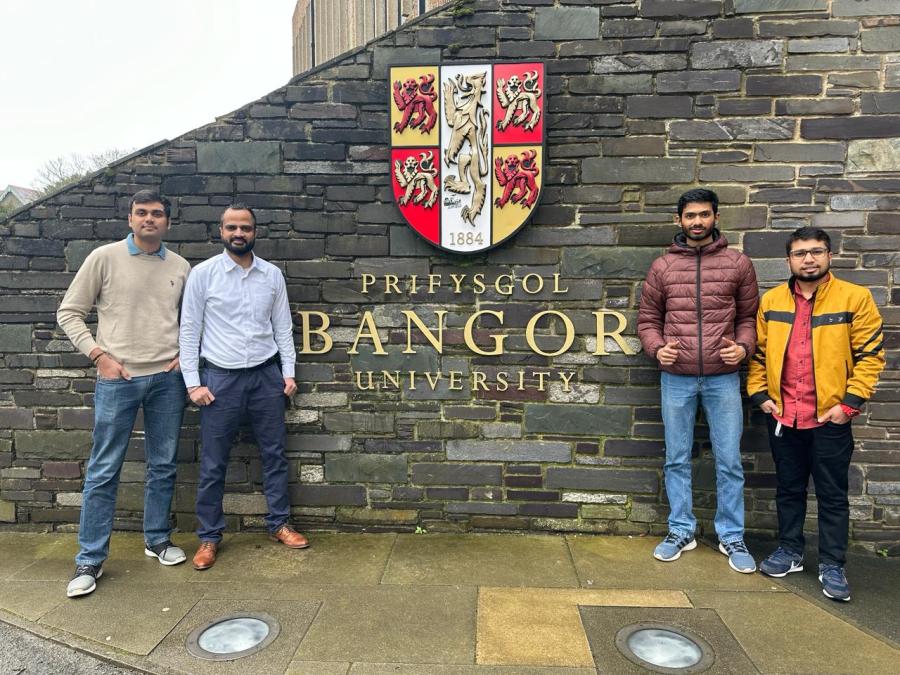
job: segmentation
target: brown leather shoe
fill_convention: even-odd
[[[194,556],[192,563],[195,570],[204,570],[210,568],[215,564],[218,546],[216,542],[203,541]]]
[[[279,541],[290,548],[297,549],[307,548],[310,544],[305,536],[297,532],[288,525],[284,525],[272,535],[273,540]]]

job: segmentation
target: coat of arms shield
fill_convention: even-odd
[[[534,212],[541,194],[545,153],[545,68],[542,62],[406,66],[390,68],[391,180],[395,200],[404,219],[417,233],[436,247],[457,253],[477,253],[498,246],[522,228]]]

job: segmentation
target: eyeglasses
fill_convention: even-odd
[[[817,247],[817,248],[794,250],[790,251],[788,255],[795,260],[804,260],[808,254],[812,255],[815,258],[820,258],[829,252],[829,249],[822,247]]]

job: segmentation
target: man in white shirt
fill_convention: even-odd
[[[256,220],[253,211],[243,204],[233,204],[223,212],[219,232],[226,251],[198,265],[192,272],[185,289],[180,332],[181,368],[190,399],[201,408],[201,445],[200,474],[197,496],[198,534],[201,544],[192,561],[196,570],[208,569],[214,564],[225,523],[222,503],[226,471],[232,444],[242,417],[248,415],[261,453],[264,489],[269,512],[265,520],[271,536],[291,548],[307,548],[308,540],[289,526],[288,462],[285,457],[284,397],[293,395],[297,388],[294,378],[296,357],[285,281],[280,269],[252,254],[256,233]]]

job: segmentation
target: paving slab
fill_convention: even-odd
[[[803,572],[791,574],[777,582],[783,586],[801,595],[831,613],[892,641],[894,645],[900,647],[900,611],[896,608],[900,597],[900,557],[889,558],[868,554],[849,552],[847,558],[846,571],[851,588],[852,600],[847,603],[834,601],[824,596],[817,575],[817,554],[814,537],[810,537],[805,554],[805,568]],[[775,549],[777,542],[771,539],[749,536],[748,543],[762,553],[767,554]]]
[[[664,589],[715,589],[719,590],[784,591],[781,587],[759,574],[743,574],[732,571],[724,555],[704,545],[700,545],[694,550],[686,552],[675,562],[662,562],[653,558],[652,553],[660,539],[644,537],[571,536],[567,537],[580,582],[583,587]]]
[[[322,607],[296,653],[295,661],[340,661],[378,663],[440,663],[473,664],[475,660],[476,589],[471,587],[431,586],[403,587],[344,587],[298,589],[294,591],[306,591],[309,599],[323,599]]]
[[[852,626],[813,604],[792,593],[744,593],[705,591],[693,591],[688,593],[695,606],[714,609],[738,640],[756,666],[764,673],[836,673],[897,674],[900,662],[900,651]]]
[[[669,609],[581,607],[581,616],[598,672],[620,675],[640,675],[652,671],[627,659],[616,646],[616,638],[619,631],[629,625],[646,623],[667,625],[693,634],[706,641],[715,656],[713,663],[702,671],[709,675],[749,675],[759,672],[714,609]]]
[[[353,663],[348,675],[596,675],[596,671],[593,667],[586,668],[508,666],[462,665],[410,664],[385,664]]]
[[[478,664],[490,664],[544,666],[592,667],[593,659],[581,622],[578,605],[657,607],[691,607],[688,599],[681,591],[637,591],[616,589],[610,590],[481,588],[479,594],[478,610],[477,659]]]
[[[202,596],[202,591],[185,584],[153,585],[141,585],[107,580],[104,576],[94,594],[67,600],[43,616],[41,623],[112,647],[136,654],[147,655],[191,609]]]
[[[338,534],[318,533],[310,536],[311,545],[308,549],[294,550],[273,541],[265,534],[245,534],[225,537],[214,567],[191,575],[188,581],[205,582],[237,579],[252,576],[264,581],[288,580],[293,584],[331,584],[374,585],[379,583],[396,536],[392,534],[365,534],[349,536]],[[188,551],[189,558],[194,554],[197,542]]]
[[[412,535],[399,535],[381,582],[385,584],[432,584],[490,586],[578,587],[578,581],[564,539],[550,535],[442,535]]]
[[[290,664],[284,675],[347,675],[352,665],[348,662],[313,662],[294,662]]]
[[[149,661],[173,670],[191,675],[243,675],[247,673],[283,673],[291,660],[297,647],[319,609],[319,603],[314,601],[279,602],[270,600],[257,602],[241,600],[201,600],[191,610],[152,652],[149,657]],[[200,659],[190,654],[185,647],[186,640],[195,629],[217,618],[237,613],[266,613],[278,622],[280,631],[276,639],[259,652],[231,661],[216,661]]]
[[[63,587],[35,581],[0,582],[0,608],[18,615],[30,621],[37,621],[45,614],[67,600],[65,596]]]
[[[5,532],[0,534],[0,578],[6,578],[40,560],[58,555],[67,550],[67,546],[75,538],[72,536]]]

